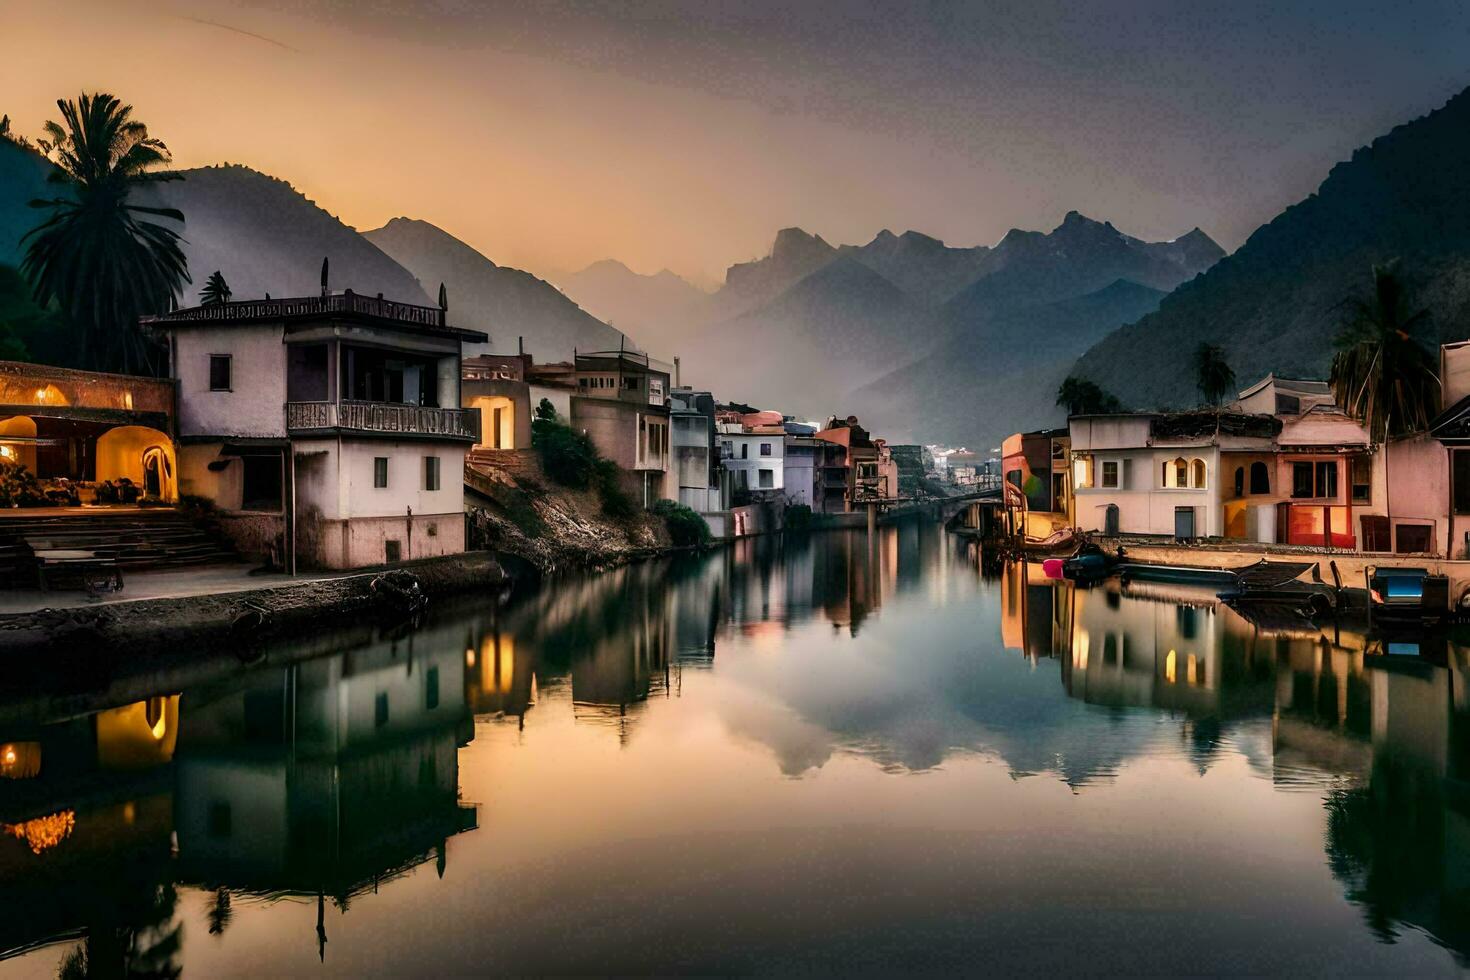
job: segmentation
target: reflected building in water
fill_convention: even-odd
[[[9,741],[0,744],[0,897],[9,912],[0,919],[0,949],[13,953],[53,942],[76,940],[63,968],[92,973],[170,973],[180,942],[175,883],[184,882],[216,892],[209,931],[224,930],[232,891],[266,896],[305,895],[346,908],[351,898],[429,860],[445,871],[447,838],[476,826],[475,808],[458,800],[458,749],[472,737],[462,651],[452,631],[428,629],[405,640],[378,640],[339,654],[233,676],[233,680],[4,733]]]

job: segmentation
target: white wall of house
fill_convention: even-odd
[[[731,452],[721,462],[732,475],[732,489],[784,489],[784,433],[725,432],[718,435],[719,441],[730,444]],[[770,475],[763,478],[762,471],[767,471]],[[761,454],[764,446],[768,454]]]
[[[788,499],[793,503],[814,507],[815,454],[808,450],[804,452],[793,452],[785,456],[783,463],[783,472],[784,488]]]
[[[402,559],[429,557],[462,552],[464,547],[463,469],[466,445],[420,440],[321,439],[294,441],[297,536],[302,554],[311,562],[336,569],[386,562],[392,541]],[[437,490],[425,489],[425,457],[439,459],[439,486]],[[375,487],[376,459],[387,459],[387,487]]]
[[[1218,447],[1210,446],[1094,449],[1087,454],[1091,464],[1090,487],[1078,479],[1078,448],[1074,434],[1073,457],[1073,483],[1077,525],[1085,531],[1104,531],[1108,505],[1119,507],[1119,529],[1124,533],[1174,535],[1177,508],[1193,508],[1195,536],[1211,536],[1221,534],[1221,503]],[[1164,465],[1183,458],[1190,473],[1183,486],[1168,486],[1164,472]],[[1105,473],[1117,473],[1117,486],[1104,486]],[[1203,462],[1204,480],[1195,479],[1196,461]],[[1098,445],[1098,440],[1089,440],[1088,446]]]
[[[285,435],[286,352],[281,325],[192,327],[175,331],[174,372],[179,381],[178,422],[180,436],[227,435],[238,437],[279,437]],[[231,382],[229,391],[210,391],[210,355],[229,355],[231,359]]]

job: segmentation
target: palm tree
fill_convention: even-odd
[[[1374,268],[1374,292],[1371,300],[1355,300],[1337,342],[1338,348],[1332,363],[1329,379],[1338,406],[1366,427],[1373,442],[1383,444],[1385,472],[1385,513],[1391,529],[1392,523],[1388,478],[1389,439],[1425,431],[1439,411],[1441,391],[1435,356],[1414,335],[1428,325],[1429,311],[1422,309],[1411,312],[1397,260]]]
[[[200,294],[201,305],[220,305],[226,303],[230,300],[232,293],[221,272],[217,270],[207,278]]]
[[[1227,361],[1224,349],[1220,346],[1202,342],[1195,351],[1194,358],[1198,386],[1207,403],[1218,407],[1225,396],[1234,388],[1236,380],[1234,372]]]
[[[49,217],[24,237],[28,245],[22,267],[40,304],[56,301],[71,324],[82,332],[83,359],[90,365],[128,372],[152,368],[154,350],[136,324],[141,315],[165,311],[189,277],[179,234],[168,226],[141,218],[142,214],[183,221],[183,213],[171,208],[153,208],[128,203],[130,193],[142,185],[181,178],[177,172],[153,169],[168,164],[172,159],[163,141],[150,137],[144,124],[132,118],[132,108],[108,93],[82,94],[77,101],[57,100],[64,126],[48,120],[40,147],[55,166],[48,180],[69,192],[65,196],[29,202],[32,207],[49,210]]]
[[[1057,392],[1056,405],[1066,407],[1069,415],[1103,414],[1121,411],[1122,407],[1118,399],[1088,379],[1069,375],[1062,383]]]

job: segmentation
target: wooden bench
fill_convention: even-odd
[[[121,572],[114,557],[100,557],[95,551],[54,547],[54,541],[26,538],[25,542],[32,552],[36,565],[38,586],[43,591],[50,591],[59,576],[64,580],[76,577],[90,597],[96,598],[104,591],[120,591],[124,585]]]

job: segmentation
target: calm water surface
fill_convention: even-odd
[[[1073,591],[1021,566],[983,575],[975,553],[932,525],[788,541],[757,540],[703,560],[641,566],[553,586],[503,609],[442,607],[417,633],[387,637],[370,625],[271,654],[254,668],[224,658],[41,698],[6,691],[0,702],[0,971],[16,977],[170,971],[204,976],[832,970],[1454,972],[1470,957],[1470,716],[1465,655],[1453,646],[1432,659],[1366,656],[1358,635],[1272,635],[1216,605],[1210,593],[1137,585]]]

